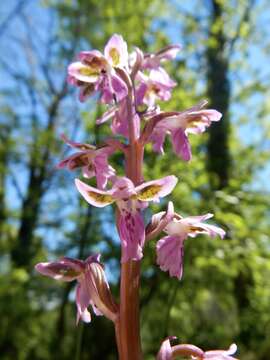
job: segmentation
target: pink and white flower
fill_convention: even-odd
[[[202,107],[206,105],[205,101],[185,111],[181,112],[177,115],[171,116],[164,119],[159,122],[154,129],[150,137],[150,140],[153,144],[153,149],[157,152],[164,153],[163,146],[167,133],[170,135],[173,147],[175,153],[185,161],[189,161],[192,157],[190,144],[188,138],[189,133],[196,134],[203,133],[212,123],[220,120],[222,116],[221,112],[211,109],[202,109]]]
[[[168,176],[161,179],[146,182],[136,187],[131,180],[125,177],[117,178],[111,190],[103,191],[90,186],[76,178],[75,183],[78,190],[88,203],[97,207],[104,207],[115,202],[120,212],[118,219],[117,224],[121,241],[122,251],[122,262],[125,262],[129,260],[137,260],[141,259],[143,255],[142,252],[145,240],[145,230],[143,218],[140,210],[146,206],[149,201],[157,201],[171,192],[177,183],[177,178],[174,176]]]
[[[159,360],[172,360],[181,356],[190,358],[196,360],[203,360],[207,359],[216,360],[237,360],[236,358],[231,356],[238,350],[236,344],[232,344],[228,350],[216,350],[208,351],[204,352],[203,350],[196,346],[191,344],[181,344],[172,346],[169,340],[175,339],[175,337],[169,337],[163,341],[156,359]]]
[[[213,214],[208,214],[200,216],[192,216],[184,218],[177,214],[175,214],[174,219],[167,224],[163,231],[168,235],[159,240],[156,245],[157,255],[157,262],[162,271],[168,271],[171,277],[176,276],[180,281],[183,271],[184,242],[189,237],[195,237],[200,234],[206,234],[212,237],[219,235],[222,239],[225,235],[225,231],[217,226],[205,223],[203,222],[213,216]]]
[[[127,86],[125,83],[117,73],[116,69],[119,68],[127,69],[128,65],[128,56],[127,45],[121,35],[114,34],[109,40],[104,49],[104,55],[99,51],[95,50],[89,51],[84,51],[79,54],[79,61],[72,63],[68,68],[68,82],[80,88],[79,100],[85,101],[87,97],[96,92],[101,92],[101,102],[106,103],[110,103],[114,100],[119,101],[127,96]]]
[[[89,144],[75,142],[68,140],[63,134],[62,138],[67,144],[73,148],[81,150],[61,161],[56,167],[61,168],[67,167],[70,171],[81,167],[83,172],[83,176],[87,178],[91,178],[96,176],[97,184],[98,188],[105,188],[107,181],[115,176],[115,171],[108,163],[108,157],[113,154],[114,150],[112,146],[105,146],[97,148]]]
[[[173,45],[168,45],[168,46],[155,53],[150,54],[146,54],[144,55],[144,59],[142,67],[145,69],[155,69],[159,68],[162,62],[175,59],[175,58],[180,50],[181,50],[181,46],[177,44],[171,44]]]
[[[154,107],[157,100],[166,101],[170,99],[172,89],[176,86],[176,82],[174,82],[163,68],[156,69],[152,69],[148,76],[139,71],[137,77],[137,81],[138,79],[140,85],[136,91],[136,102],[137,106],[144,104],[150,108]]]
[[[121,135],[128,139],[129,135],[129,120],[130,122],[129,115],[127,109],[127,103],[126,98],[122,100],[115,106],[110,107],[103,115],[103,116],[96,121],[98,125],[106,122],[111,119],[112,120],[111,125],[111,129],[114,135]],[[135,134],[135,138],[138,139],[140,134],[140,118],[136,112],[134,105],[132,109],[132,114]]]
[[[91,322],[91,316],[87,308],[91,305],[95,314],[98,315],[104,315],[113,321],[115,321],[117,314],[117,306],[113,301],[103,267],[99,260],[101,255],[96,254],[89,257],[84,261],[65,257],[61,258],[57,261],[40,263],[35,266],[36,270],[43,275],[50,277],[57,280],[68,282],[75,280],[78,282],[76,289],[77,320],[77,324],[80,319],[87,323]]]

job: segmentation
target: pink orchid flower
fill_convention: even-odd
[[[77,324],[81,318],[86,323],[91,322],[91,315],[87,309],[89,305],[91,305],[95,314],[98,315],[105,315],[113,321],[115,320],[117,311],[117,305],[113,302],[104,270],[99,260],[101,255],[96,254],[89,257],[84,261],[65,257],[53,262],[45,262],[37,264],[35,268],[40,274],[62,281],[69,282],[75,280],[78,282],[76,289],[77,321]]]
[[[139,210],[145,207],[149,201],[159,201],[159,199],[171,193],[177,182],[177,178],[174,176],[168,176],[161,179],[146,182],[136,187],[131,180],[125,177],[121,177],[116,180],[111,190],[102,191],[86,184],[78,179],[74,180],[78,190],[88,203],[97,207],[104,207],[115,202],[119,210],[119,215],[117,223],[122,249],[122,262],[125,262],[129,260],[138,260],[142,258],[142,252],[145,240],[145,230],[144,223],[141,212]]]
[[[115,176],[115,171],[112,166],[108,165],[108,157],[113,154],[114,150],[111,146],[105,146],[97,148],[89,144],[75,142],[68,140],[63,134],[62,138],[67,144],[73,148],[81,150],[61,161],[56,167],[61,168],[67,167],[69,170],[73,170],[82,167],[83,176],[87,178],[91,178],[96,176],[97,184],[98,188],[104,189],[106,187],[107,181]]]
[[[153,149],[157,152],[164,153],[163,146],[166,134],[170,134],[173,147],[175,153],[185,161],[189,161],[192,157],[190,145],[188,138],[188,133],[197,134],[202,133],[210,126],[213,121],[215,122],[220,120],[222,116],[221,112],[211,109],[202,109],[202,107],[206,105],[205,101],[189,109],[174,116],[168,117],[160,121],[156,126],[149,140],[153,143]]]
[[[102,116],[101,118],[97,119],[96,123],[99,125],[106,122],[111,119],[112,120],[111,125],[111,129],[113,134],[117,135],[121,135],[128,139],[129,135],[129,115],[127,111],[126,100],[127,99],[123,99],[115,106],[110,107]],[[132,109],[133,115],[133,119],[135,135],[135,138],[138,139],[140,132],[140,118],[136,112],[134,106]]]
[[[183,272],[184,241],[188,237],[195,237],[200,234],[206,234],[212,237],[219,235],[222,239],[225,235],[225,231],[217,226],[207,224],[203,222],[213,216],[213,214],[209,214],[198,216],[192,216],[184,218],[177,214],[174,217],[166,226],[163,231],[169,235],[162,238],[158,241],[156,246],[157,254],[157,262],[162,271],[168,271],[171,277],[175,276],[180,280],[182,276]]]
[[[136,102],[137,106],[144,104],[151,108],[155,106],[156,100],[166,101],[170,99],[172,89],[176,86],[176,82],[174,82],[163,68],[156,69],[152,69],[149,74],[149,77],[141,72],[139,72],[136,79],[138,80],[140,84],[136,92]]]
[[[169,337],[163,341],[157,356],[157,360],[172,360],[181,356],[192,359],[197,360],[203,360],[207,359],[216,360],[237,360],[236,358],[231,356],[238,350],[236,344],[232,344],[228,350],[218,350],[208,351],[204,352],[203,350],[196,346],[191,344],[181,344],[172,346],[169,340],[176,339],[176,337]]]
[[[68,68],[68,83],[80,87],[80,93],[79,97],[80,101],[85,101],[85,99],[97,91],[101,91],[101,102],[106,103],[110,103],[114,100],[120,101],[122,99],[127,96],[127,87],[125,83],[117,73],[116,68],[128,68],[128,56],[127,45],[120,34],[114,34],[109,40],[104,49],[104,56],[99,50],[84,51],[79,54],[79,61],[72,63]]]
[[[173,45],[168,45],[168,46],[153,54],[145,54],[144,56],[144,60],[142,66],[145,69],[155,69],[159,68],[161,63],[168,60],[174,60],[181,48],[181,46],[176,44],[171,44]]]

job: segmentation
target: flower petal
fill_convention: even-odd
[[[181,50],[181,46],[178,44],[171,44],[164,48],[157,52],[159,53],[155,54],[158,56],[160,60],[172,60],[176,57],[178,52]]]
[[[86,65],[80,62],[75,62],[71,64],[70,64],[68,68],[68,74],[78,80],[87,83],[95,83],[98,79],[99,75],[99,71],[97,69],[93,69]]]
[[[150,240],[156,236],[167,226],[169,222],[173,220],[174,214],[174,207],[172,202],[170,201],[168,204],[167,212],[163,211],[153,215],[150,223],[147,225],[146,230],[146,240]]]
[[[208,213],[204,215],[193,216],[189,216],[184,219],[187,220],[189,224],[201,222],[209,219],[213,217],[214,215],[212,213]]]
[[[173,359],[173,355],[172,348],[170,342],[170,338],[167,339],[163,341],[158,354],[157,356],[157,360],[171,360]]]
[[[112,75],[111,78],[112,89],[113,89],[115,95],[118,102],[125,98],[126,97],[128,93],[128,89],[126,84],[120,77],[116,75]]]
[[[223,239],[226,233],[223,229],[218,227],[214,225],[201,223],[199,226],[202,228],[202,231],[197,231],[199,232],[208,234],[210,237],[214,237],[218,235],[219,236]]]
[[[136,198],[141,201],[158,201],[160,197],[163,197],[168,195],[174,188],[175,187],[178,180],[175,176],[171,175],[160,179],[147,182],[135,188],[137,194]]]
[[[89,305],[91,300],[88,293],[86,288],[80,283],[79,283],[76,288],[76,295],[77,315],[77,319],[76,321],[77,325],[80,319],[87,323],[91,322],[91,317],[90,312],[86,309]]]
[[[81,143],[72,141],[67,138],[63,133],[60,138],[67,144],[73,148],[75,148],[83,151],[88,150],[95,150],[96,148],[95,146],[85,143]]]
[[[163,68],[159,67],[158,69],[154,69],[150,71],[149,78],[151,81],[152,82],[159,85],[162,89],[170,90],[178,84],[170,78],[168,74]]]
[[[237,351],[237,347],[236,344],[232,344],[228,350],[216,350],[206,351],[204,354],[204,355],[203,359],[220,360],[237,360],[235,357],[229,356],[232,355]]]
[[[125,177],[117,177],[115,181],[112,188],[112,194],[114,198],[121,199],[127,199],[131,197],[136,194],[135,188],[133,183],[129,178]]]
[[[112,106],[104,113],[103,114],[101,117],[96,120],[96,124],[100,125],[101,124],[102,124],[115,116],[115,111],[116,113],[117,108],[116,106]]]
[[[73,170],[79,167],[82,167],[90,164],[91,162],[91,157],[95,156],[94,155],[94,150],[88,150],[86,151],[78,152],[68,157],[60,162],[56,167],[60,169],[66,167],[70,170]]]
[[[115,200],[109,191],[103,191],[90,186],[86,184],[78,179],[75,179],[75,184],[78,190],[87,202],[92,205],[98,207],[104,207],[108,205],[113,203]]]
[[[109,179],[115,176],[115,172],[114,168],[109,165],[108,162],[108,157],[113,154],[114,150],[111,146],[107,146],[97,150],[95,158],[93,160],[93,166],[94,166],[97,183],[98,188],[103,189],[104,189],[107,183],[108,179]]]
[[[137,211],[134,213],[132,213],[126,209],[122,208],[120,211],[120,214],[118,222],[118,226],[122,249],[122,256],[121,261],[126,262],[130,260],[139,260],[143,257],[142,251],[145,239],[145,231],[144,222],[141,213]]]
[[[150,140],[153,144],[153,150],[158,153],[163,154],[164,154],[164,152],[163,145],[165,140],[166,134],[166,129],[158,128],[151,134],[150,139]]]
[[[117,34],[114,34],[109,40],[106,45],[104,49],[104,54],[106,58],[110,63],[113,67],[126,67],[128,64],[128,53],[127,44],[124,40],[122,36]]]
[[[80,276],[84,269],[83,261],[82,263],[81,261],[74,259],[67,258],[63,258],[59,260],[54,262],[48,262],[38,263],[35,267],[36,270],[43,275],[51,277],[57,280],[66,281],[68,282],[76,279]]]
[[[191,156],[192,157],[190,144],[187,136],[184,131],[180,128],[177,130],[172,131],[172,141],[174,152],[179,156],[185,161],[187,161],[191,160]]]
[[[150,69],[157,68],[159,67],[161,62],[166,60],[170,60],[174,59],[181,48],[181,46],[176,44],[172,44],[162,49],[156,53],[154,54],[147,54],[145,57],[143,64],[143,68]]]
[[[158,241],[156,246],[157,256],[157,263],[163,271],[168,271],[171,277],[175,276],[180,280],[182,276],[183,270],[184,243],[184,238],[179,236],[166,236]]]
[[[99,256],[94,257],[92,256],[85,261],[86,267],[84,274],[84,277],[79,280],[84,287],[91,298],[90,303],[92,306],[94,313],[100,315],[104,315],[113,321],[115,320],[118,308],[114,300],[110,291],[109,285],[106,278],[103,266],[99,261]]]

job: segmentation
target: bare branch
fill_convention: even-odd
[[[255,4],[255,0],[249,0],[247,3],[247,5],[239,21],[237,29],[234,37],[233,37],[229,40],[228,41],[229,46],[228,49],[228,58],[230,58],[232,56],[234,49],[236,41],[239,39],[241,31],[241,26],[242,28],[243,23],[248,22],[250,18],[250,14],[252,9]]]
[[[22,12],[24,6],[26,5],[27,1],[28,0],[20,0],[15,6],[12,10],[7,16],[5,20],[0,25],[0,38],[4,33],[6,29],[7,31],[8,25],[9,27],[10,22],[14,17]]]

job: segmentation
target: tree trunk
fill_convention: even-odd
[[[228,144],[230,128],[229,117],[228,113],[230,97],[230,85],[228,76],[229,64],[228,60],[225,55],[225,51],[226,39],[224,34],[222,14],[222,6],[218,0],[212,0],[212,6],[211,21],[209,33],[209,45],[206,52],[207,66],[207,91],[211,109],[215,108],[223,114],[222,120],[212,124],[209,130],[209,138],[207,147],[208,153],[208,168],[210,176],[210,182],[212,189],[221,189],[227,186],[229,181],[230,161],[229,144]]]

